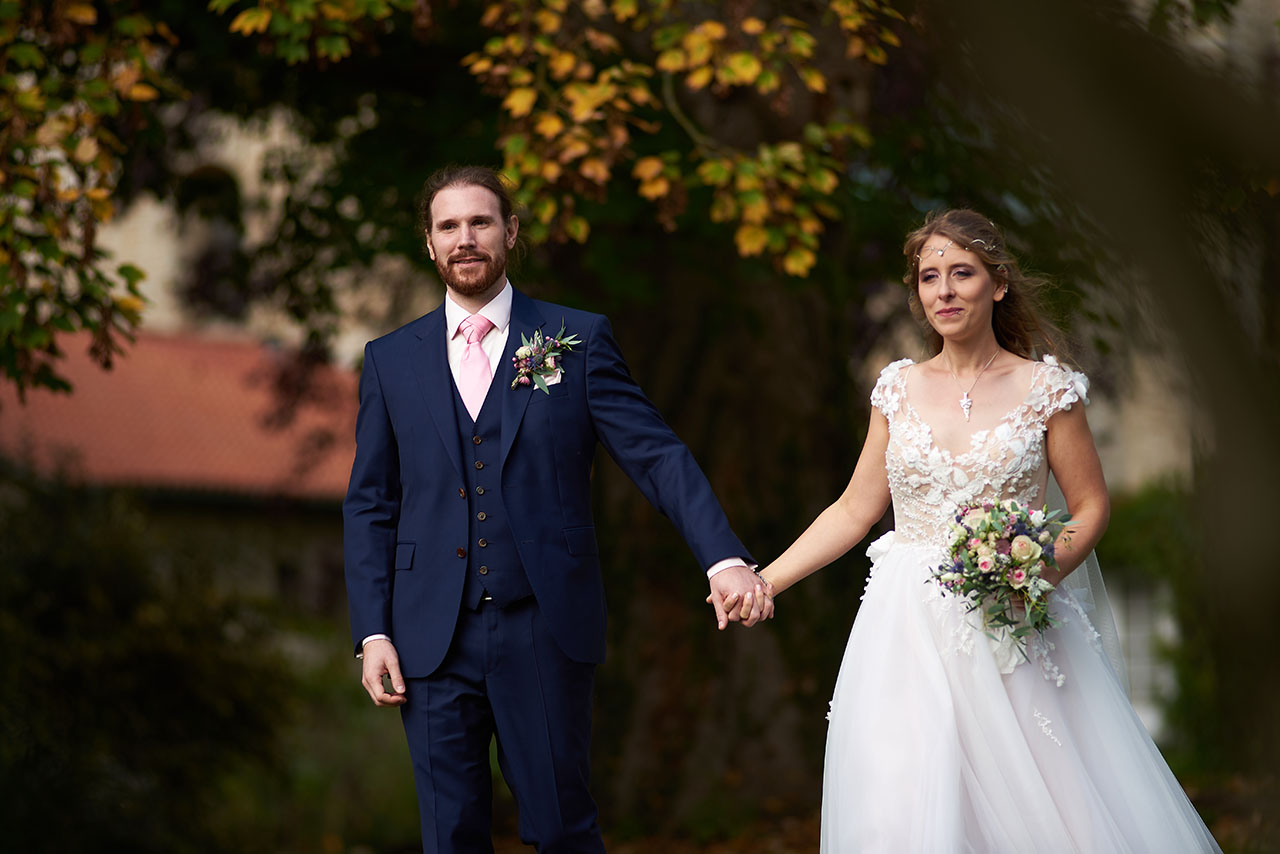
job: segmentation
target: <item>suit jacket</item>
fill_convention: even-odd
[[[605,316],[534,300],[514,291],[509,338],[489,395],[500,395],[502,432],[499,459],[502,498],[519,556],[552,635],[570,658],[587,663],[604,659],[606,618],[604,590],[590,499],[590,477],[596,445],[601,444],[652,503],[675,524],[703,568],[729,556],[750,557],[732,530],[697,463],[629,374]],[[379,632],[393,638],[405,676],[427,676],[441,663],[450,644],[460,606],[466,568],[457,551],[467,543],[468,515],[453,398],[455,392],[447,357],[444,306],[366,345],[356,430],[357,448],[344,510],[345,563],[354,643]],[[513,351],[537,329],[554,336],[562,326],[582,341],[562,359],[563,378],[546,393],[529,385],[511,389]]]

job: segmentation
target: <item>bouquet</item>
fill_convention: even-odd
[[[969,611],[981,608],[984,627],[1007,674],[1017,662],[1006,653],[1015,650],[1028,661],[1026,641],[1032,631],[1041,633],[1055,624],[1048,611],[1047,595],[1055,587],[1042,576],[1047,567],[1056,567],[1054,553],[1056,540],[1070,518],[1063,511],[1043,509],[1030,511],[1014,500],[961,507],[949,527],[954,535],[948,551],[950,561],[934,569],[932,577],[944,593],[967,599]]]

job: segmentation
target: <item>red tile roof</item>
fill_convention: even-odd
[[[0,380],[0,455],[31,462],[46,474],[64,465],[74,477],[96,484],[334,500],[344,495],[353,457],[357,377],[351,372],[324,366],[317,371],[318,392],[296,409],[296,418],[282,428],[271,423],[280,401],[272,385],[287,354],[252,341],[145,333],[105,372],[89,359],[87,335],[71,335],[61,341],[67,356],[60,369],[75,386],[70,395],[30,390],[23,406],[11,384]]]

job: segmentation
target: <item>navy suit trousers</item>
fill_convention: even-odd
[[[501,771],[517,800],[520,838],[544,854],[601,854],[605,851],[588,782],[594,664],[571,661],[553,639],[532,596],[502,608],[485,601],[476,611],[463,606],[452,643],[443,664],[428,677],[407,679],[407,701],[402,707],[402,717],[413,761],[422,825],[423,850],[428,854],[482,854],[493,850],[490,836],[492,793],[489,744],[495,733]]]

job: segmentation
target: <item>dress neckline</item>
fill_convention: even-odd
[[[908,397],[907,381],[910,369],[918,365],[914,360],[908,360],[904,370],[899,373],[901,385],[902,403],[907,413],[924,431],[930,449],[939,451],[947,460],[952,462],[969,458],[977,452],[990,434],[1004,425],[1012,421],[1014,417],[1027,407],[1035,387],[1040,365],[1046,364],[1031,359],[1031,379],[1023,396],[1019,402],[995,421],[993,425],[970,433],[968,450],[956,453],[941,445],[936,439],[932,425],[919,414]]]

